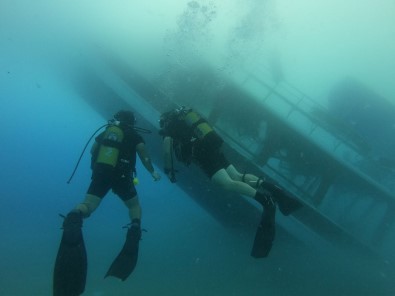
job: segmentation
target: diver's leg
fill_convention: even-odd
[[[111,171],[93,169],[92,180],[86,195],[84,201],[76,206],[66,217],[63,224],[63,233],[55,264],[53,284],[53,292],[55,296],[74,295],[79,295],[84,291],[87,272],[87,256],[83,238],[82,227],[82,221],[95,211],[100,204],[102,199],[111,187]]]
[[[241,174],[231,163],[227,168],[226,166],[226,171],[231,178],[236,181],[239,181],[244,182],[243,179],[243,174]]]
[[[286,216],[290,215],[292,213],[302,207],[304,206],[301,202],[294,198],[287,192],[285,190],[274,183],[267,181],[263,179],[260,185],[260,189],[257,190],[260,191],[269,191],[272,195],[274,199],[277,203],[281,213]]]
[[[235,180],[230,176],[226,169],[220,169],[211,177],[211,181],[216,184],[220,186],[224,189],[228,191],[232,191],[252,198],[256,195],[256,190],[247,184],[243,182]]]
[[[96,166],[92,173],[92,179],[88,189],[86,193],[84,201],[78,204],[74,209],[81,212],[84,218],[88,217],[97,209],[105,195],[107,194],[112,187],[113,180],[114,178],[113,173],[114,175],[113,169],[106,166]]]
[[[128,208],[130,221],[133,223],[137,223],[140,224],[141,219],[142,215],[142,211],[139,200],[137,194],[136,196],[128,200],[124,201],[125,206]]]
[[[129,215],[132,222],[127,228],[128,228],[124,245],[122,249],[111,265],[105,276],[112,276],[121,279],[122,281],[126,280],[128,276],[132,273],[137,263],[139,247],[139,242],[141,238],[141,230],[140,226],[141,216],[141,209],[137,195],[134,198],[124,201],[125,204],[129,210]]]
[[[251,255],[256,258],[260,258],[268,256],[275,236],[275,218],[276,204],[269,191],[256,190],[244,182],[238,181],[234,181],[229,175],[225,169],[222,169],[213,175],[212,180],[214,183],[218,184],[224,188],[256,199],[263,207],[263,211],[261,221],[257,229],[256,235]]]
[[[269,203],[275,206],[275,201],[270,194],[266,194],[266,190],[257,190],[245,183],[240,181],[235,181],[230,177],[226,169],[221,169],[214,174],[211,178],[212,182],[222,187],[223,189],[231,191],[253,198],[257,201],[264,207]]]
[[[263,206],[267,201],[267,195],[260,193],[261,189],[260,188],[267,190],[271,193],[272,202],[276,201],[279,207],[280,211],[283,215],[288,215],[302,207],[302,203],[295,199],[289,196],[287,192],[277,185],[273,183],[269,182],[263,178],[259,178],[251,174],[240,174],[237,170],[233,165],[229,165],[226,169],[226,171],[230,177],[234,180],[241,181],[246,183],[254,188],[259,189],[255,195],[255,199],[259,201]]]
[[[275,219],[276,207],[272,200],[271,193],[267,191],[260,193],[266,197],[262,198],[263,210],[260,223],[257,228],[255,237],[253,245],[251,252],[251,256],[255,258],[262,258],[267,257],[272,247],[273,242],[275,237]]]
[[[121,178],[113,188],[113,190],[123,201],[129,211],[129,216],[132,223],[129,224],[127,228],[126,239],[122,249],[111,265],[105,276],[112,276],[121,279],[122,281],[126,280],[133,271],[137,263],[139,247],[139,242],[141,238],[141,218],[142,212],[136,190],[130,178]]]
[[[256,189],[259,187],[260,183],[259,181],[260,179],[256,176],[252,174],[244,173],[243,174],[238,171],[231,163],[226,169],[227,172],[232,179],[236,181],[240,181],[245,183]]]
[[[95,195],[87,193],[83,202],[82,202],[75,207],[75,211],[76,210],[82,213],[83,217],[86,218],[90,216],[98,207],[100,204],[102,200],[103,199]]]
[[[72,211],[65,218],[63,225],[63,233],[56,259],[53,277],[53,296],[75,295],[79,295],[83,293],[85,287],[87,272],[87,256],[81,228],[83,219],[82,214],[78,211]]]

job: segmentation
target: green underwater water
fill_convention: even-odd
[[[232,8],[226,6],[226,1],[170,1],[148,2],[137,7],[124,0],[113,4],[103,1],[94,5],[91,1],[67,3],[42,1],[35,2],[3,0],[0,5],[0,118],[2,135],[0,185],[0,296],[51,295],[53,267],[61,236],[61,219],[57,213],[66,214],[82,197],[89,183],[89,157],[84,158],[72,183],[67,186],[66,181],[89,134],[105,121],[75,94],[63,80],[63,65],[74,62],[86,44],[78,44],[83,38],[77,34],[79,26],[83,33],[94,33],[91,42],[97,37],[101,45],[117,48],[123,57],[128,50],[136,53],[173,48],[173,42],[163,44],[163,36],[178,30],[176,19],[186,13],[192,13],[195,2],[213,12],[211,21],[197,17],[198,32],[209,38],[204,45],[220,43],[211,58],[222,67],[229,54],[222,51],[230,34],[222,34],[217,30],[241,27],[243,17],[260,7],[259,1],[245,1],[250,7],[238,1],[230,1]],[[129,221],[122,203],[110,193],[95,214],[84,222],[83,231],[88,254],[88,276],[85,295],[139,295],[143,296],[212,295],[287,295],[291,296],[328,295],[395,295],[393,262],[381,263],[356,249],[340,250],[324,241],[302,226],[279,215],[276,241],[269,258],[256,260],[249,255],[255,231],[255,224],[245,224],[235,215],[233,224],[222,224],[186,194],[164,179],[155,185],[140,167],[138,192],[143,206],[143,228],[148,229],[143,235],[137,268],[125,283],[103,276],[123,244],[124,231],[121,227]],[[268,34],[271,40],[281,39],[278,43],[288,78],[311,94],[322,100],[339,75],[359,74],[359,78],[382,94],[393,98],[394,92],[388,81],[394,68],[388,54],[395,51],[388,37],[393,35],[388,18],[392,2],[384,1],[381,9],[371,9],[380,16],[372,15],[363,24],[363,31],[354,42],[346,43],[346,58],[351,56],[364,36],[376,36],[376,42],[365,41],[372,47],[361,52],[372,52],[382,47],[378,54],[369,54],[364,64],[359,56],[349,64],[343,60],[340,69],[332,61],[342,56],[341,45],[336,43],[336,53],[325,52],[306,36],[331,36],[340,30],[330,30],[330,16],[323,17],[323,32],[303,20],[302,7],[286,1],[264,1],[273,12],[264,15],[271,19],[269,28],[281,28],[279,35],[269,30]],[[240,37],[234,46],[243,54],[254,52],[261,45]],[[333,12],[339,2],[327,1],[322,5]],[[347,18],[339,12],[335,17],[336,27]],[[285,15],[299,32],[292,31],[284,19]],[[361,24],[353,19],[350,34]],[[264,51],[266,57],[273,52],[269,45]],[[310,8],[316,12],[321,8],[315,2]],[[211,48],[200,47],[194,50],[205,52]],[[347,2],[347,17],[353,5]],[[304,11],[308,11],[308,1],[304,1]],[[329,42],[322,45],[329,49],[333,44]],[[319,23],[319,17],[314,15],[314,24]],[[360,11],[369,11],[364,3]],[[160,24],[152,28],[152,19]],[[238,43],[249,44],[251,48],[245,48]],[[349,40],[345,32],[341,41]],[[372,21],[382,18],[383,24]],[[250,218],[258,223],[259,216]],[[323,62],[327,58],[328,72]],[[260,22],[249,25],[263,26]],[[153,65],[146,61],[147,69]],[[288,3],[289,10],[283,11]]]

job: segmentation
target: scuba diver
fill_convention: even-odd
[[[84,200],[75,207],[65,218],[63,224],[63,233],[55,264],[53,280],[53,292],[55,296],[60,296],[64,295],[71,296],[82,294],[85,288],[87,272],[87,257],[81,228],[84,218],[88,218],[98,207],[104,197],[111,189],[124,203],[128,209],[131,222],[127,227],[126,240],[122,249],[113,262],[105,276],[113,276],[124,281],[133,271],[137,262],[139,243],[141,236],[141,208],[135,186],[137,182],[135,175],[136,154],[138,155],[144,167],[151,175],[154,181],[160,180],[161,176],[155,171],[145,146],[144,140],[137,132],[138,128],[134,126],[135,120],[133,112],[122,110],[114,114],[114,119],[109,121],[104,131],[97,136],[91,150],[91,160],[92,178]]]
[[[279,209],[282,214],[286,216],[303,206],[299,201],[291,197],[281,188],[277,185],[263,178],[259,178],[251,174],[241,174],[226,158],[221,149],[223,140],[214,130],[202,116],[190,108],[185,107],[181,107],[162,114],[159,121],[161,129],[159,133],[163,138],[164,162],[164,171],[172,183],[176,182],[175,171],[173,164],[173,152],[178,161],[180,161],[187,165],[194,163],[198,165],[205,173],[213,183],[218,185],[224,189],[235,192],[254,199],[260,203],[263,207],[262,217],[257,229],[251,253],[254,258],[262,258],[267,257],[271,249],[275,234],[275,223],[276,205],[278,205]]]

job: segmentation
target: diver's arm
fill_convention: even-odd
[[[173,143],[173,139],[170,137],[166,136],[163,141],[164,164],[164,171],[165,173],[168,177],[171,182],[174,183],[177,181],[175,175],[176,170],[174,170],[172,155]]]
[[[169,172],[172,168],[173,167],[172,160],[172,150],[173,140],[171,137],[165,136],[163,142],[163,147],[164,165],[165,173]]]
[[[144,143],[139,143],[136,147],[136,151],[142,163],[145,168],[151,175],[155,181],[156,181],[160,180],[161,176],[156,172],[153,166],[147,150]]]

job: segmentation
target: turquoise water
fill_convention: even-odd
[[[0,7],[0,119],[1,126],[0,171],[1,188],[0,193],[0,296],[51,295],[52,271],[61,236],[61,219],[58,214],[65,214],[82,199],[90,180],[89,157],[85,156],[71,184],[66,184],[81,150],[92,132],[106,121],[91,109],[69,86],[67,79],[69,65],[79,60],[96,40],[100,47],[116,48],[124,56],[129,49],[135,53],[168,50],[171,43],[162,42],[165,35],[176,30],[178,17],[194,6],[186,1],[160,1],[132,6],[131,1],[101,2],[96,5],[89,1],[65,4],[60,1],[12,1],[2,0]],[[219,223],[213,216],[177,187],[164,178],[155,184],[140,166],[139,168],[140,184],[137,188],[143,208],[143,228],[147,229],[141,242],[139,261],[135,271],[126,282],[102,278],[123,244],[124,234],[122,226],[129,222],[127,212],[116,196],[109,194],[94,215],[85,221],[83,230],[88,254],[88,277],[85,295],[130,295],[153,296],[202,295],[207,296],[254,295],[395,295],[393,262],[380,263],[356,249],[339,250],[290,219],[278,217],[278,232],[274,247],[268,259],[256,260],[249,256],[256,225],[246,225],[236,217],[233,225]],[[245,1],[249,6],[245,6],[239,1],[230,1],[229,8],[224,1],[195,1],[200,5],[205,5],[213,20],[197,18],[201,33],[207,38],[211,29],[214,42],[222,42],[213,60],[219,59],[226,34],[219,34],[215,28],[236,27],[240,22],[236,5],[241,5],[239,12],[245,16],[260,4],[254,1]],[[305,91],[325,98],[325,89],[337,78],[336,74],[318,77],[315,85]],[[385,83],[385,79],[370,79],[365,68],[360,77],[386,94],[392,94],[392,86]],[[295,78],[302,67],[298,63],[292,63],[293,57],[289,48],[284,49],[286,73]],[[287,1],[267,1],[274,10],[281,21],[281,12]],[[309,74],[307,70],[295,82],[301,86],[308,86]],[[281,45],[286,47],[297,35],[288,27],[288,36]],[[383,1],[382,21],[387,22],[387,8],[391,5],[390,1]],[[301,7],[294,8],[283,15],[294,15],[297,21]],[[373,68],[376,72],[386,61],[385,50],[380,56],[381,63]],[[382,39],[392,33],[385,22]],[[341,67],[345,71],[355,64],[362,67],[356,60],[352,65]],[[307,55],[300,55],[301,60],[308,61]],[[152,18],[160,24],[152,27]],[[372,29],[378,30],[379,25],[375,23]],[[86,40],[88,31],[92,39]],[[353,4],[347,4],[348,12]],[[226,23],[214,23],[226,19]],[[340,14],[337,19],[344,20]],[[392,48],[392,43],[385,48]]]

